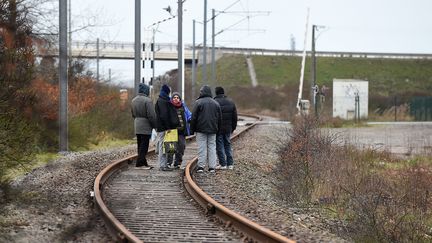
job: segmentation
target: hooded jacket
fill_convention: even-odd
[[[152,133],[152,129],[156,127],[156,116],[152,101],[148,96],[149,92],[149,87],[146,85],[141,83],[139,86],[139,92],[137,96],[132,99],[131,106],[131,112],[134,119],[134,126],[135,134],[140,134],[149,135]]]
[[[155,105],[155,109],[157,120],[157,126],[156,128],[157,132],[162,132],[170,129],[174,129],[178,127],[180,124],[174,105],[170,102],[169,91],[170,93],[168,86],[164,85],[161,90],[160,93],[159,97]]]
[[[236,129],[238,117],[236,107],[233,101],[226,96],[222,93],[217,95],[214,99],[218,102],[221,108],[222,116],[222,120],[220,128],[218,133],[220,134],[224,134],[231,133]]]
[[[222,113],[219,105],[212,97],[211,90],[209,86],[206,85],[201,88],[199,97],[196,101],[192,112],[191,127],[192,133],[197,132],[209,134],[215,134],[218,132],[221,122]]]

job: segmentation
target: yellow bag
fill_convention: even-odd
[[[178,142],[178,130],[176,129],[170,129],[172,130],[167,130],[165,131],[164,142]]]
[[[165,131],[165,134],[163,142],[163,153],[166,154],[173,154],[176,152],[178,144],[178,133],[177,129],[173,129]]]

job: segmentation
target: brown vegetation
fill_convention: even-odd
[[[281,147],[280,154],[281,160],[275,172],[280,180],[279,189],[282,196],[289,205],[318,206],[326,210],[331,215],[347,222],[347,233],[355,240],[363,242],[426,242],[431,240],[432,200],[430,193],[432,189],[432,166],[429,158],[406,161],[395,159],[389,153],[370,150],[360,151],[347,144],[335,144],[336,136],[320,131],[317,119],[309,117],[299,117],[295,120],[293,129],[288,133],[289,140]]]

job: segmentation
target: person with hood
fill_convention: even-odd
[[[136,162],[136,168],[150,169],[154,167],[149,166],[146,157],[153,128],[156,128],[156,117],[154,108],[152,100],[148,97],[150,89],[149,86],[140,82],[137,96],[132,99],[131,106],[132,117],[134,118],[134,128],[137,139],[138,151],[138,156]]]
[[[196,101],[192,112],[191,127],[191,131],[196,134],[196,140],[198,144],[198,162],[197,173],[202,173],[207,162],[208,162],[209,173],[214,173],[216,166],[216,135],[220,127],[222,114],[220,106],[212,97],[211,87],[204,85],[200,90],[199,98]]]
[[[177,149],[175,153],[174,168],[178,169],[181,165],[182,170],[186,166],[183,162],[183,157],[186,144],[185,136],[190,135],[190,125],[189,123],[191,119],[192,114],[184,102],[182,101],[180,93],[176,92],[173,92],[171,102],[175,108],[177,113],[177,116],[181,124],[177,127],[178,133],[178,145]],[[168,158],[168,164],[172,163],[173,159],[171,154],[171,158]]]
[[[219,165],[216,169],[233,169],[233,160],[231,142],[230,138],[233,131],[236,129],[238,117],[235,103],[225,95],[223,87],[215,87],[215,93],[216,95],[214,99],[218,102],[221,108],[222,114],[222,122],[216,137],[216,144],[217,156],[219,161]]]
[[[172,129],[176,129],[180,124],[177,114],[177,112],[174,106],[171,102],[169,95],[171,91],[169,87],[165,83],[161,88],[159,96],[156,103],[155,108],[157,123],[156,131],[158,132],[157,136],[158,144],[158,158],[160,170],[165,171],[169,171],[172,169],[168,167],[168,155],[163,153],[163,144],[166,131]]]

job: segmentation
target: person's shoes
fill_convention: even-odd
[[[147,165],[136,165],[136,169],[140,169],[147,170],[153,169],[154,167]]]
[[[172,168],[169,168],[168,166],[166,167],[161,167],[160,170],[163,171],[172,171]]]
[[[181,166],[180,168],[181,170],[185,170],[186,167],[185,166]]]
[[[209,171],[211,173],[215,173],[217,171],[213,168],[210,168]]]
[[[229,165],[228,168],[228,169],[233,170],[233,165]]]
[[[196,171],[198,173],[203,173],[204,172],[204,168],[200,167],[198,167]]]
[[[226,170],[227,168],[227,166],[223,166],[220,165],[216,166],[216,169],[219,170]]]
[[[168,168],[172,168],[172,165],[171,164],[167,164],[167,166]]]
[[[179,169],[181,167],[178,165],[174,165],[173,169],[174,168],[175,169]]]

